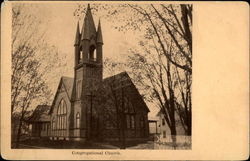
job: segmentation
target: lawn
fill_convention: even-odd
[[[120,149],[121,143],[117,141],[115,142],[89,142],[73,141],[57,140],[53,141],[48,139],[31,139],[33,140],[28,139],[28,140],[21,141],[20,144],[19,148],[22,149],[31,149],[35,148],[48,149]],[[189,144],[182,144],[178,143],[175,147],[170,143],[167,143],[161,144],[151,141],[146,141],[148,142],[142,141],[126,141],[126,149],[163,149],[161,150],[168,149],[185,150],[191,149],[191,145]]]
[[[30,140],[30,139],[28,140],[22,141],[21,140],[20,145],[25,145],[29,146],[40,147],[44,149],[104,149],[117,148],[119,147],[112,146],[112,147],[99,144],[89,142],[73,141],[58,140],[54,141],[47,139],[34,139]],[[20,146],[20,148],[23,148],[23,146]],[[26,146],[25,148],[27,148]]]

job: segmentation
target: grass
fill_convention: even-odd
[[[37,147],[39,147],[45,149],[118,149],[121,145],[121,143],[117,141],[107,142],[92,142],[72,141],[59,140],[39,139],[26,139],[28,140],[21,141],[20,144],[19,149],[31,149]],[[173,143],[155,143],[152,141],[126,141],[126,149],[177,149],[191,149],[191,144],[183,143],[177,143],[174,147]],[[30,146],[35,146],[33,147],[28,147]],[[25,146],[22,145],[27,145]]]
[[[121,143],[117,141],[101,142],[90,142],[72,141],[58,140],[40,139],[28,139],[26,140],[20,141],[20,145],[19,148],[21,149],[25,148],[26,150],[28,146],[34,146],[34,147],[30,147],[31,149],[35,147],[42,147],[40,148],[47,149],[118,149],[121,147]],[[143,141],[126,141],[125,146],[126,144],[126,148],[136,146],[139,144],[144,144],[147,142]],[[15,143],[11,144],[13,145],[12,148],[14,148]],[[25,147],[21,145],[26,145]]]
[[[110,149],[106,147],[98,144],[94,144],[90,142],[73,141],[57,140],[53,141],[48,139],[28,139],[30,140],[21,141],[20,144],[31,146],[42,147],[45,149],[47,148],[50,149]],[[22,148],[22,146],[19,147]],[[13,149],[13,146],[12,147]],[[26,150],[26,147],[25,148]]]
[[[147,143],[147,141],[133,141],[129,140],[131,141],[126,141],[125,144],[126,147],[130,147],[137,146],[139,144]],[[121,143],[117,141],[111,141],[109,142],[108,143],[108,144],[119,147],[121,146]]]

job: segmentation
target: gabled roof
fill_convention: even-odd
[[[50,108],[50,106],[48,105],[38,105],[32,114],[27,120],[27,122],[49,122],[50,120],[50,116],[48,115]]]
[[[120,89],[123,87],[126,88],[130,88],[131,90],[131,92],[129,93],[127,93],[130,97],[134,105],[137,107],[141,106],[141,107],[145,108],[148,113],[150,111],[148,107],[144,101],[138,90],[133,83],[131,79],[127,73],[128,72],[121,72],[121,73],[114,75],[110,77],[104,79],[103,81],[104,85],[109,83],[113,83],[112,84],[114,88],[119,90]]]
[[[60,79],[62,79],[62,82],[64,86],[66,89],[66,91],[70,100],[71,97],[73,88],[74,79],[70,77],[66,77],[64,76]]]
[[[135,105],[136,106],[140,106],[145,108],[148,113],[150,111],[147,106],[140,94],[139,92],[133,83],[127,72],[121,72],[121,73],[114,75],[110,77],[105,78],[102,85],[108,85],[110,82],[115,88],[120,89],[121,89],[122,85],[124,87],[129,87],[134,90],[132,91],[134,92],[129,93],[133,102]],[[52,108],[51,108],[49,113],[51,113],[53,109],[53,108],[56,98],[61,86],[63,85],[65,87],[69,100],[71,100],[72,93],[73,89],[74,79],[72,78],[63,76],[61,79],[56,93],[52,104]]]
[[[109,83],[114,82],[121,81],[122,78],[129,78],[128,74],[126,72],[122,72],[117,74],[103,79],[103,83]]]
[[[73,87],[74,79],[70,77],[62,76],[59,83],[56,93],[54,97],[54,99],[52,103],[51,109],[50,109],[49,113],[50,115],[53,109],[53,107],[55,103],[55,101],[60,90],[60,87],[63,86],[65,88],[67,95],[69,99],[70,100],[71,100],[72,90],[73,92]]]

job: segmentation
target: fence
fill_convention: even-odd
[[[161,135],[155,135],[154,140],[154,149],[191,149],[191,136],[180,135],[174,136],[168,135],[164,137]],[[173,138],[177,139],[176,140],[175,144],[172,139]]]

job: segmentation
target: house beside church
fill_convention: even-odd
[[[50,116],[48,115],[49,109],[50,111],[50,106],[46,105],[38,105],[30,117],[26,120],[24,121],[27,123],[31,126],[31,134],[30,134],[32,138],[49,137],[50,135]]]
[[[77,26],[74,48],[75,57],[74,62],[74,78],[65,77],[61,77],[55,96],[48,114],[50,119],[49,124],[47,127],[49,138],[52,140],[80,140],[84,141],[91,140],[118,140],[124,136],[127,140],[147,140],[149,135],[148,114],[149,110],[147,106],[126,71],[107,78],[103,78],[103,39],[100,20],[97,29],[94,22],[89,4],[88,6],[81,31],[78,23]]]
[[[163,113],[160,109],[156,116],[158,117],[158,122],[157,120],[158,128],[157,126],[158,132],[158,142],[172,142],[171,133],[170,129],[167,123]],[[177,143],[191,143],[191,136],[186,135],[185,131],[181,122],[179,115],[175,111],[175,117],[176,123],[175,121],[176,129],[176,139]]]

